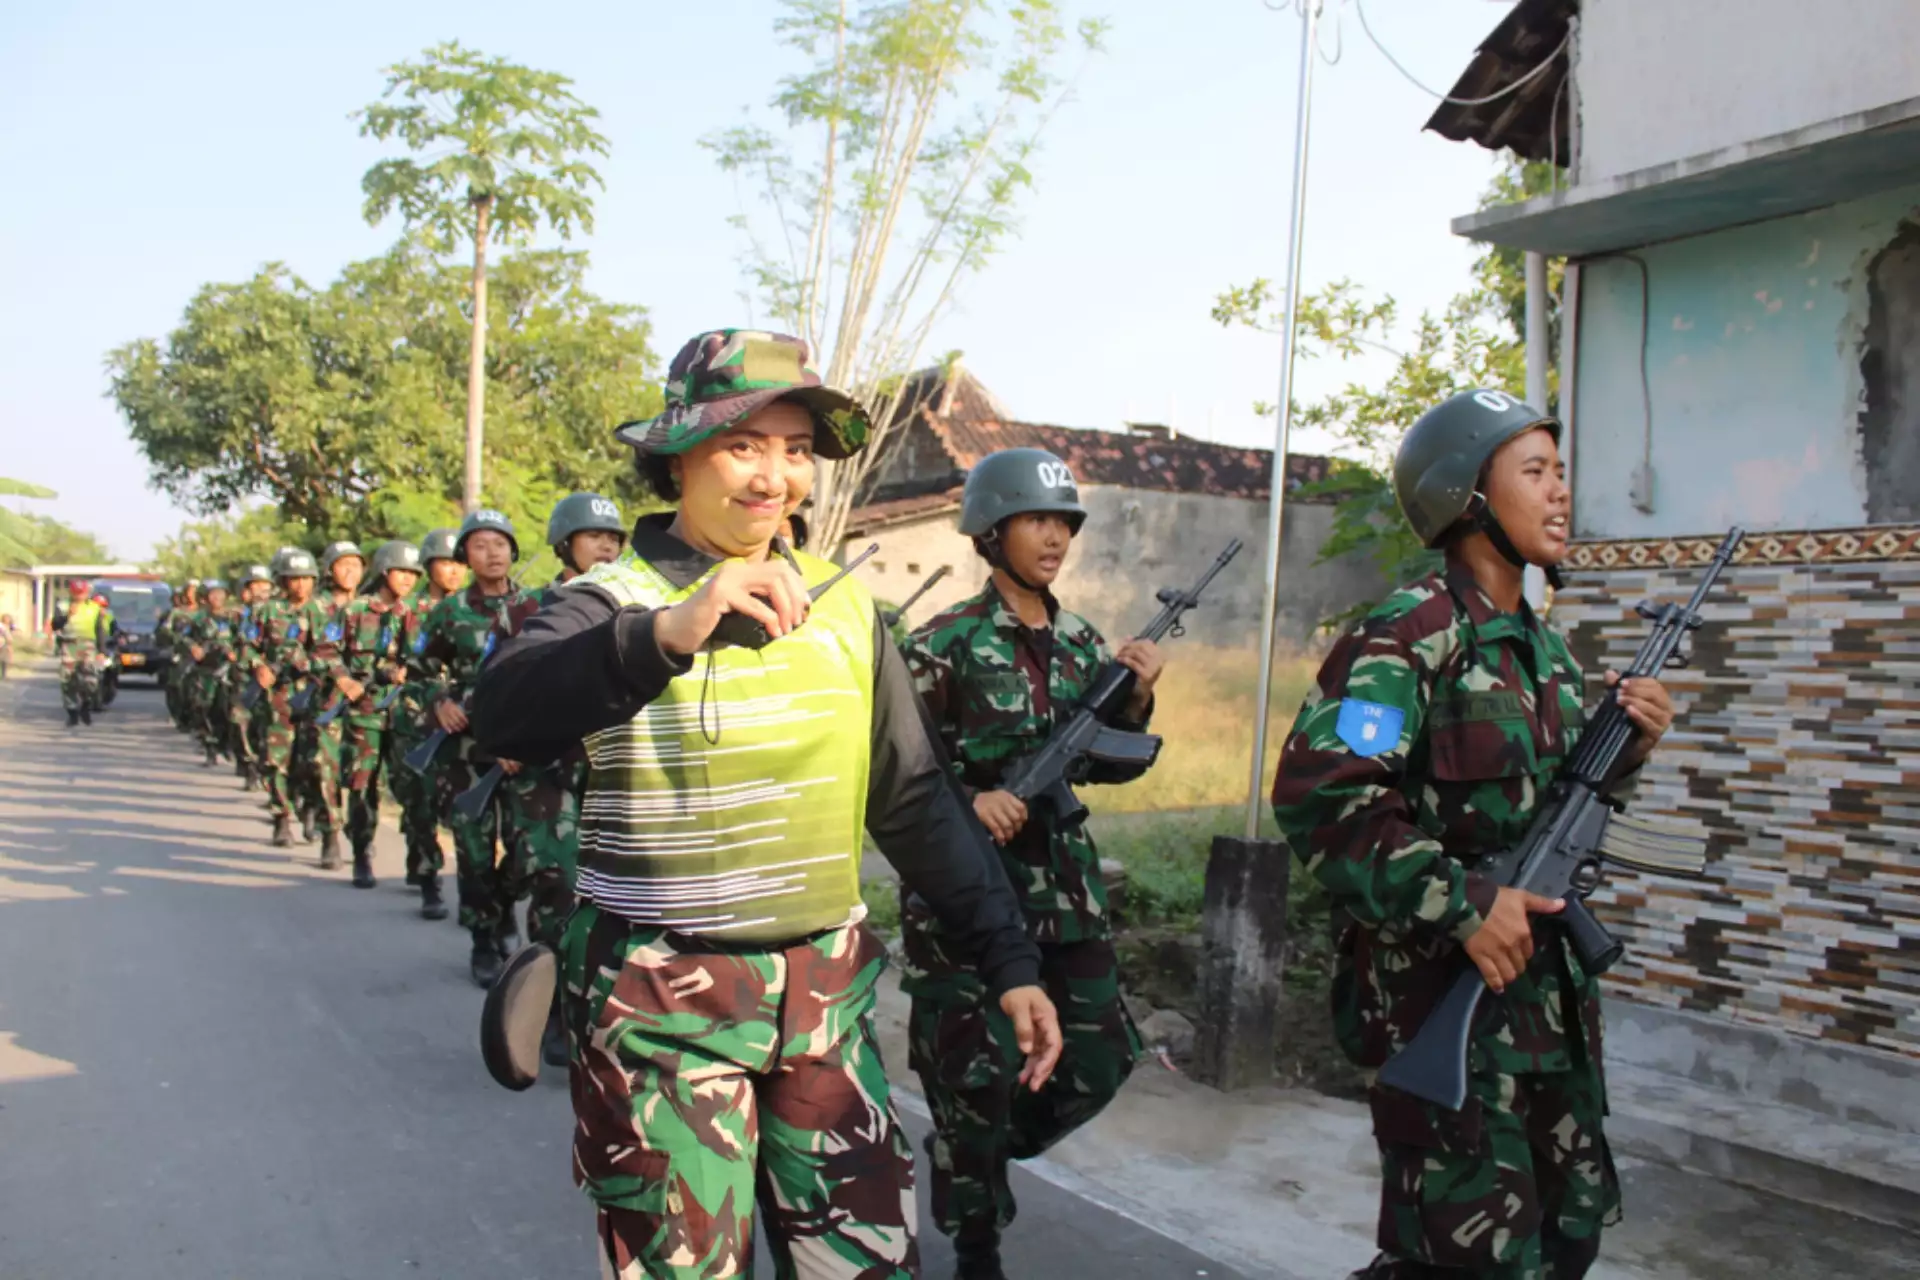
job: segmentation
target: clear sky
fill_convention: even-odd
[[[740,321],[736,190],[695,140],[763,103],[797,57],[774,42],[770,0],[603,4],[340,0],[323,7],[184,0],[165,5],[102,0],[15,9],[0,47],[0,148],[10,180],[0,220],[0,474],[56,487],[59,500],[25,505],[98,533],[119,556],[142,558],[186,516],[155,490],[104,389],[103,353],[137,336],[164,337],[202,283],[241,280],[272,259],[321,284],[348,261],[381,253],[398,231],[362,222],[358,179],[385,148],[360,138],[349,114],[380,94],[380,68],[445,39],[573,77],[613,143],[589,248],[596,291],[650,309],[663,359],[691,332]],[[1019,238],[965,293],[931,345],[964,351],[968,365],[1023,419],[1112,428],[1131,415],[1233,443],[1271,445],[1273,428],[1250,408],[1277,390],[1278,340],[1222,330],[1207,317],[1214,294],[1232,283],[1283,276],[1299,31],[1297,14],[1256,0],[1067,0],[1071,13],[1109,16],[1112,38],[1049,133]],[[1322,44],[1338,63],[1317,67],[1304,282],[1309,288],[1343,276],[1397,297],[1409,313],[1441,305],[1464,286],[1472,249],[1449,234],[1448,219],[1472,209],[1495,164],[1488,152],[1420,131],[1433,105],[1363,40],[1349,0],[1331,1]],[[1447,87],[1507,9],[1499,0],[1367,0],[1375,34],[1428,85]],[[1311,395],[1344,375],[1334,366],[1304,365],[1300,391]],[[1296,436],[1296,452],[1325,445]]]

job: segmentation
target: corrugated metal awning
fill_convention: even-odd
[[[1482,100],[1515,84],[1551,57],[1553,64],[1514,91],[1494,101],[1471,106],[1444,101],[1424,126],[1454,141],[1471,141],[1493,150],[1508,149],[1529,160],[1569,163],[1572,107],[1564,96],[1571,58],[1568,37],[1579,0],[1521,0],[1479,47],[1476,55],[1449,92],[1451,99]]]

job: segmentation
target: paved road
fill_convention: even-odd
[[[382,833],[379,890],[361,893],[315,868],[313,849],[271,850],[263,811],[225,769],[203,769],[191,744],[168,727],[157,691],[132,682],[92,729],[67,730],[46,666],[0,685],[0,1276],[10,1280],[83,1280],[127,1274],[148,1280],[591,1277],[591,1210],[568,1182],[569,1105],[556,1072],[525,1094],[507,1094],[485,1076],[474,1041],[481,995],[467,979],[465,937],[450,923],[421,922],[399,880],[397,837]],[[1234,1274],[1127,1220],[1022,1172],[1022,1217],[1007,1252],[1013,1276],[1157,1280]],[[925,1240],[927,1277],[949,1276],[952,1257],[937,1234]]]

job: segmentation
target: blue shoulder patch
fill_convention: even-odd
[[[412,647],[414,653],[419,654],[423,653],[428,643],[429,638],[428,633],[423,630],[417,634]]]
[[[340,623],[336,622],[329,625],[324,634],[326,642],[337,643],[342,639],[343,631]]]
[[[1391,706],[1350,698],[1341,701],[1336,724],[1336,735],[1357,755],[1367,758],[1383,754],[1394,749],[1398,745],[1405,718],[1404,710]]]

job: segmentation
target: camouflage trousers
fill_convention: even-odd
[[[190,657],[182,649],[169,665],[165,679],[165,700],[170,718],[177,726],[192,727],[188,718],[187,695],[188,677],[191,673],[192,665]]]
[[[225,682],[211,671],[201,668],[189,673],[193,697],[194,714],[191,723],[201,743],[218,751],[226,751],[228,747],[228,712]]]
[[[292,817],[295,798],[291,774],[296,734],[290,705],[291,691],[284,683],[276,683],[255,706],[254,715],[265,719],[262,760],[269,812],[276,820]]]
[[[1097,1115],[1119,1093],[1142,1049],[1120,996],[1117,962],[1111,942],[1103,939],[1042,945],[1041,980],[1060,1015],[1064,1048],[1054,1075],[1037,1094],[1017,1084],[1022,1062],[1011,1022],[990,995],[967,956],[955,948],[937,920],[911,896],[903,912],[904,974],[901,989],[911,996],[910,1065],[919,1077],[935,1124],[931,1189],[932,1214],[942,1233],[974,1236],[1007,1228],[1018,1212],[1008,1179],[1009,1162],[1036,1157]]]
[[[61,669],[60,687],[63,709],[70,712],[77,711],[84,705],[98,705],[100,673],[98,652],[93,644],[62,644],[58,650]]]
[[[377,830],[382,778],[386,765],[386,741],[388,733],[383,716],[349,716],[343,732],[340,753],[340,785],[344,793],[347,833],[351,847],[357,852],[370,848]]]
[[[1506,1075],[1475,1062],[1467,1104],[1457,1113],[1422,1103],[1399,1091],[1375,1086],[1371,1100],[1383,1178],[1378,1244],[1384,1254],[1367,1274],[1389,1280],[1418,1276],[1473,1277],[1485,1280],[1579,1280],[1596,1257],[1601,1229],[1620,1220],[1620,1186],[1602,1126],[1606,1107],[1600,1070],[1587,1061],[1566,1072]]]
[[[317,699],[307,713],[295,721],[295,744],[290,763],[293,794],[298,811],[312,814],[321,833],[339,831],[344,825],[344,804],[341,786],[341,764],[343,728],[339,718],[322,727],[315,718],[320,705]]]
[[[437,873],[444,868],[444,855],[438,837],[438,820],[435,805],[436,786],[432,767],[423,777],[404,764],[404,757],[428,736],[407,723],[404,712],[396,708],[392,729],[388,736],[387,780],[400,810],[400,824],[406,843],[406,862],[408,873],[431,871]]]
[[[720,947],[624,920],[583,903],[569,919],[562,948],[575,1117],[574,1180],[597,1202],[604,1275],[620,1280],[707,1280],[751,1276],[756,1200],[780,1280],[905,1280],[918,1270],[911,1150],[894,1111],[871,1020],[875,984],[885,966],[885,948],[864,924],[838,927],[782,949]]]
[[[530,891],[525,844],[509,806],[502,803],[500,787],[476,819],[465,818],[452,808],[454,799],[475,783],[488,765],[477,765],[456,755],[451,744],[443,752],[432,773],[437,807],[452,836],[455,849],[460,925],[477,935],[493,937],[512,930],[514,903]]]
[[[227,740],[229,749],[238,761],[257,765],[260,755],[259,730],[264,722],[264,712],[246,707],[240,698],[250,680],[244,677],[229,683],[226,690]]]
[[[577,875],[579,795],[585,766],[558,765],[524,770],[520,775],[504,780],[497,794],[503,796],[515,836],[520,842],[518,865],[524,875],[524,890],[529,902],[527,916],[527,939],[558,949],[568,915],[573,910],[573,890]]]

